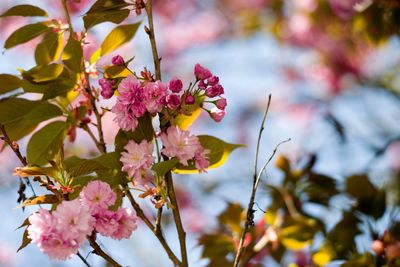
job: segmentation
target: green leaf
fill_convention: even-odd
[[[29,113],[25,115],[22,121],[24,124],[31,125],[35,125],[39,124],[39,123],[55,117],[62,116],[63,114],[62,110],[57,106],[56,105],[45,102],[37,106],[32,109]]]
[[[104,166],[106,166],[110,169],[116,169],[120,170],[122,167],[122,163],[119,161],[120,157],[119,153],[115,152],[111,152],[111,153],[104,154],[98,157],[93,159],[94,160],[98,162]]]
[[[173,158],[173,159],[157,163],[153,164],[152,168],[151,169],[156,172],[158,176],[162,177],[165,176],[166,173],[171,170],[179,163],[179,159],[177,158]]]
[[[11,140],[16,141],[33,131],[36,125],[28,125],[21,123],[25,115],[26,115],[36,106],[41,102],[37,101],[31,101],[26,99],[20,98],[8,98],[0,101],[0,123],[4,125],[7,132]]]
[[[30,244],[32,240],[29,238],[29,234],[27,229],[25,229],[23,236],[22,243],[18,249],[17,252],[18,252]]]
[[[312,244],[314,236],[318,231],[322,229],[321,225],[315,219],[304,217],[299,218],[287,220],[284,224],[279,234],[279,238],[284,246],[291,250],[300,250]]]
[[[42,16],[46,17],[49,15],[44,10],[36,6],[30,5],[18,5],[13,7],[12,7],[2,14],[0,17],[15,16],[22,16],[27,17]]]
[[[49,32],[42,41],[42,42],[38,44],[35,50],[35,60],[38,66],[39,65],[46,65],[50,63],[51,62],[56,61],[60,58],[62,51],[63,45],[63,41],[62,34],[59,33]]]
[[[348,177],[346,181],[346,192],[350,195],[358,199],[365,198],[373,197],[377,192],[377,190],[374,185],[370,182],[367,176],[363,175],[353,175],[355,176]]]
[[[374,256],[373,258],[372,254],[366,252],[362,255],[354,259],[352,259],[340,265],[340,267],[374,267],[378,266],[375,264]],[[398,265],[393,265],[396,266]]]
[[[128,131],[130,132],[126,132],[120,129],[118,133],[117,134],[115,140],[115,151],[120,152],[124,150],[124,146],[128,143],[129,140],[133,140],[137,143],[139,143],[143,140],[145,140],[149,141],[153,140],[154,135],[153,131],[152,120],[150,114],[146,113],[146,114],[138,119],[138,125],[134,132]]]
[[[229,254],[234,252],[234,245],[232,236],[222,233],[217,233],[215,234],[205,234],[201,236],[199,240],[199,244],[203,246],[202,258],[209,258],[214,260],[218,259],[222,261],[222,262],[226,262],[225,257]],[[220,265],[214,265],[217,266],[222,266]],[[232,264],[228,265],[231,266]]]
[[[27,42],[44,33],[50,30],[49,26],[48,28],[44,23],[38,22],[40,23],[37,23],[26,25],[18,29],[11,34],[5,42],[4,48],[8,49]]]
[[[103,56],[115,50],[132,39],[136,32],[140,24],[141,23],[133,23],[135,24],[121,25],[120,25],[114,28],[106,37],[103,42],[101,46],[101,56]]]
[[[76,165],[69,169],[68,172],[69,173],[71,177],[77,177],[87,175],[100,170],[104,170],[109,169],[95,160],[91,160],[81,159],[81,161]]]
[[[125,66],[115,65],[117,66],[111,65],[113,66],[105,66],[104,69],[104,77],[107,78],[115,79],[116,78],[124,78],[132,74]]]
[[[57,121],[47,125],[34,134],[30,140],[27,147],[27,160],[29,164],[35,164],[40,165],[48,163],[48,161],[53,159],[60,149],[64,139],[66,133],[67,127],[67,122]]]
[[[63,65],[55,63],[45,66],[41,67],[36,73],[32,74],[33,81],[37,83],[50,81],[54,80],[58,77],[60,76],[64,69]]]
[[[29,166],[25,166],[23,167],[17,167],[14,172],[14,175],[17,175],[21,177],[38,176],[42,176],[57,177],[59,174],[59,170],[52,166],[53,167],[47,167]]]
[[[62,60],[65,65],[70,69],[76,73],[80,73],[81,71],[83,59],[83,52],[82,47],[80,42],[75,39],[71,36],[68,41],[66,45],[62,54]]]
[[[18,77],[8,74],[0,74],[0,94],[3,94],[12,91],[21,87],[21,81]]]
[[[317,264],[319,266],[324,266],[332,261],[335,257],[335,252],[331,245],[327,242],[318,249],[318,251],[313,254],[312,257],[313,262]]]
[[[44,195],[32,197],[24,201],[21,207],[24,207],[34,205],[47,204],[51,204],[58,203],[59,201],[59,200],[55,195],[51,194],[48,194]]]
[[[215,137],[207,135],[200,135],[198,137],[202,146],[210,151],[208,155],[210,166],[206,169],[216,168],[224,164],[231,152],[236,149],[245,146],[240,144],[231,144],[223,141]],[[198,171],[194,165],[184,166],[179,164],[176,169],[172,170],[176,173],[185,174],[194,173],[198,173]]]
[[[110,22],[118,24],[122,22],[126,18],[127,18],[130,12],[126,7],[131,5],[122,0],[97,0],[85,15],[83,19],[84,21],[84,25],[87,30],[92,27],[98,24],[105,22]]]

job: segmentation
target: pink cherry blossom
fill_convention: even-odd
[[[108,237],[118,230],[119,226],[119,222],[121,218],[121,214],[113,211],[107,210],[103,210],[94,215],[95,221],[95,230],[102,235]]]
[[[80,200],[83,205],[87,205],[89,208],[91,213],[93,214],[104,209],[108,209],[112,205],[114,204],[116,199],[116,195],[114,191],[113,191],[108,183],[97,180],[96,181],[92,181],[86,185],[80,193]]]
[[[127,106],[120,102],[117,102],[115,106],[112,108],[112,112],[116,115],[114,119],[114,120],[119,126],[122,130],[127,131],[134,131],[138,125],[138,121],[131,110],[130,109],[129,105]]]
[[[203,149],[201,145],[197,136],[190,134],[190,132],[181,130],[178,126],[172,126],[168,128],[166,133],[161,133],[160,137],[164,146],[161,152],[165,155],[169,157],[177,157],[180,163],[186,166],[188,165],[188,160],[193,159],[198,151]]]
[[[129,238],[134,230],[136,230],[137,226],[137,218],[135,213],[132,209],[128,208],[124,208],[120,207],[117,211],[117,217],[119,217],[119,224],[118,229],[110,236],[114,239],[120,240],[121,239],[125,238]]]
[[[144,140],[139,144],[131,140],[124,148],[127,152],[122,152],[120,160],[123,164],[122,170],[128,173],[128,176],[134,178],[141,178],[149,169],[155,158],[152,155],[154,147],[153,142],[148,142]]]
[[[194,71],[194,73],[197,79],[200,80],[204,80],[210,78],[212,75],[212,73],[206,68],[197,63],[195,66]]]
[[[208,85],[213,86],[218,84],[219,82],[219,77],[215,76],[213,76],[209,78],[207,82],[208,82]]]
[[[155,81],[157,82],[148,82],[144,88],[146,105],[147,112],[148,111],[153,114],[153,113],[160,112],[163,108],[165,104],[165,97],[167,93],[167,85],[159,81]]]
[[[58,205],[56,210],[53,214],[56,221],[56,227],[58,231],[62,233],[63,239],[73,239],[78,240],[80,244],[85,240],[87,235],[90,235],[93,229],[94,220],[90,212],[89,207],[85,205],[81,205],[79,199],[76,199],[72,201],[64,201]]]
[[[195,154],[195,165],[197,169],[201,172],[205,172],[207,170],[205,169],[209,167],[209,159],[207,155],[208,154],[210,153],[210,150],[206,149],[203,149],[201,146],[201,149],[198,149]]]
[[[37,244],[40,250],[46,254],[50,257],[55,259],[64,260],[71,258],[75,254],[76,254],[80,245],[80,241],[73,239],[65,239],[63,236],[63,232],[69,230],[64,228],[63,231],[60,231],[57,226],[57,219],[48,211],[44,209],[39,209],[39,211],[29,217],[30,224],[28,228],[28,236],[32,241],[32,243]]]

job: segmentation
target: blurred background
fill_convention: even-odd
[[[272,94],[272,102],[261,144],[259,164],[268,159],[276,145],[287,138],[292,140],[279,147],[278,154],[268,168],[256,197],[257,207],[255,218],[257,229],[249,246],[255,246],[266,235],[270,240],[247,266],[318,266],[317,253],[322,251],[326,240],[334,244],[349,243],[343,255],[336,249],[329,266],[336,266],[359,255],[374,252],[371,247],[373,240],[382,239],[389,231],[395,241],[399,233],[391,229],[399,224],[400,182],[400,2],[396,0],[174,0],[167,1],[155,0],[156,37],[162,58],[163,80],[176,76],[189,83],[193,78],[193,67],[197,63],[207,67],[220,78],[228,103],[226,116],[222,122],[216,124],[205,114],[190,128],[193,133],[214,135],[228,142],[246,144],[246,148],[234,151],[226,164],[220,168],[201,175],[176,175],[184,221],[188,234],[191,266],[222,266],[232,259],[233,246],[238,239],[237,220],[233,222],[248,201],[251,192],[253,163],[258,132],[269,94]],[[24,212],[16,206],[18,180],[11,172],[20,163],[7,147],[0,155],[0,266],[82,266],[78,258],[65,262],[51,261],[32,244],[17,254],[23,231],[15,230],[34,209],[28,207]],[[107,251],[129,266],[172,266],[160,246],[144,225],[140,225],[130,240],[121,242],[101,240]],[[3,49],[0,59],[0,73],[19,74],[18,69],[29,69],[35,65],[33,51],[41,38],[37,38],[30,42],[10,50]],[[125,58],[136,57],[130,67],[137,70],[147,66],[152,71],[152,55],[146,35],[141,27],[131,44],[124,46],[117,52]],[[296,232],[310,232],[308,237],[290,237],[302,243],[294,245],[284,233],[285,223],[277,223],[279,218],[293,217],[284,196],[290,196],[295,209],[305,218],[315,221],[320,227],[298,226]],[[88,33],[85,53],[89,58],[115,24],[106,23],[95,27]],[[30,18],[10,17],[0,19],[2,43],[16,29],[35,20]],[[83,29],[82,16],[94,2],[82,0],[70,3],[75,29]],[[64,20],[59,1],[43,0],[33,3],[48,11],[52,19]],[[88,155],[95,147],[80,147],[88,138],[78,132],[78,138],[71,146],[71,153]],[[112,144],[116,132],[111,115],[105,117],[106,141]],[[102,266],[103,262],[86,247],[81,252],[93,266]],[[166,236],[174,249],[179,250],[174,227],[166,227]],[[27,3],[23,1],[2,0],[0,6],[0,13],[16,4]],[[101,71],[102,66],[109,64],[113,55],[103,57],[92,69]],[[125,22],[145,20],[145,16],[133,14]],[[274,229],[278,239],[266,234],[268,229]],[[151,215],[151,204],[141,201]],[[26,140],[22,140],[18,142],[23,149]],[[350,237],[346,243],[340,236]],[[112,107],[112,101],[103,103]],[[171,222],[166,218],[165,226]],[[211,252],[203,248],[204,243]]]

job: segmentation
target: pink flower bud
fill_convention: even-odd
[[[181,103],[180,97],[178,95],[172,94],[171,95],[167,95],[165,99],[166,99],[166,103],[169,109],[173,110],[179,107]]]
[[[181,80],[177,78],[173,78],[170,82],[169,84],[169,88],[172,92],[177,93],[178,93],[182,90],[183,86],[183,84]]]
[[[215,76],[212,76],[212,77],[208,79],[208,85],[213,86],[218,84],[219,82],[219,77]]]
[[[210,113],[211,118],[215,121],[218,122],[220,122],[223,118],[225,115],[225,111],[223,110],[216,109],[212,109]]]
[[[121,66],[125,64],[125,62],[123,58],[119,55],[115,56],[112,59],[112,64],[116,66]]]
[[[206,96],[210,97],[211,98],[218,96],[224,93],[224,90],[222,86],[218,84],[217,85],[210,87],[207,89],[206,90]]]
[[[200,80],[200,81],[198,85],[199,88],[203,90],[207,88],[207,85],[204,80]]]
[[[197,79],[200,80],[204,80],[210,78],[212,75],[212,73],[206,68],[197,63],[195,66],[194,71],[194,73]]]
[[[112,82],[107,79],[103,78],[99,80],[99,84],[102,90],[101,89],[101,94],[103,98],[108,99],[112,97],[114,93],[114,91],[112,87]]]
[[[225,108],[227,104],[227,102],[225,98],[221,98],[215,102],[216,105],[218,109],[223,110],[225,110]]]
[[[194,104],[195,103],[195,99],[194,96],[193,96],[190,94],[188,94],[185,98],[185,104],[190,105]]]

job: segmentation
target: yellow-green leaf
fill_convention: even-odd
[[[15,16],[33,17],[38,16],[42,16],[46,17],[48,16],[46,12],[42,9],[36,6],[30,5],[25,5],[19,5],[12,7],[2,14],[0,17]]]
[[[63,46],[63,41],[62,34],[60,33],[49,32],[45,37],[41,43],[36,47],[35,52],[35,60],[38,66],[39,65],[46,65],[50,63],[50,62],[57,61],[60,57],[62,52]]]
[[[201,144],[204,148],[210,151],[208,155],[210,164],[208,169],[216,168],[224,164],[231,152],[236,149],[245,146],[240,144],[231,144],[223,141],[215,137],[206,135],[200,135],[198,137]],[[184,166],[180,164],[173,171],[176,173],[185,174],[194,173],[198,173],[198,171],[194,165]]]
[[[21,81],[18,77],[8,74],[0,74],[0,94],[3,94],[12,91],[21,87]]]
[[[127,18],[130,12],[129,9],[124,9],[130,5],[123,0],[97,0],[85,15],[83,19],[84,21],[84,26],[86,30],[100,23],[106,22],[110,22],[118,24],[122,22],[126,18]]]
[[[58,203],[59,201],[57,197],[55,195],[51,194],[45,194],[47,195],[43,195],[30,198],[24,201],[24,203],[20,206],[24,207],[33,205],[46,204],[51,204]]]
[[[55,63],[45,66],[41,67],[36,73],[32,74],[33,81],[37,83],[43,82],[47,82],[53,80],[54,80],[60,76],[64,69],[63,65]]]
[[[314,263],[315,263],[319,266],[324,266],[330,262],[336,257],[335,252],[331,245],[329,243],[325,243],[317,252],[312,255],[312,259]]]
[[[60,149],[66,133],[67,127],[67,123],[61,121],[57,121],[47,125],[34,134],[30,140],[27,147],[27,160],[29,164],[35,164],[40,165],[48,163],[48,161],[53,159]]]
[[[62,54],[62,60],[63,62],[68,68],[77,73],[80,73],[81,71],[83,59],[83,52],[82,47],[80,42],[75,39],[71,36],[68,41],[66,45]]]
[[[180,159],[174,158],[173,159],[157,163],[153,164],[152,168],[151,169],[156,172],[158,176],[162,177],[165,176],[166,173],[171,170],[178,164],[179,160]]]
[[[199,107],[192,111],[192,112],[190,115],[180,114],[175,118],[174,123],[174,124],[179,126],[181,129],[186,130],[195,122],[200,115],[202,110],[203,109]]]
[[[114,28],[106,37],[103,42],[101,46],[101,56],[103,56],[115,50],[132,39],[136,32],[140,24],[141,23],[133,23],[135,24],[121,25],[120,25]]]
[[[22,244],[20,246],[17,251],[18,252],[30,244],[32,240],[28,237],[29,235],[28,231],[29,230],[25,229],[23,236]]]
[[[26,25],[18,29],[11,34],[5,42],[4,48],[8,49],[27,42],[44,33],[50,30],[49,26],[48,28],[44,23],[38,22],[40,23],[37,23]]]
[[[117,65],[119,66],[108,66],[104,67],[104,77],[113,79],[116,78],[123,78],[128,76],[132,74],[125,66],[121,66]]]

